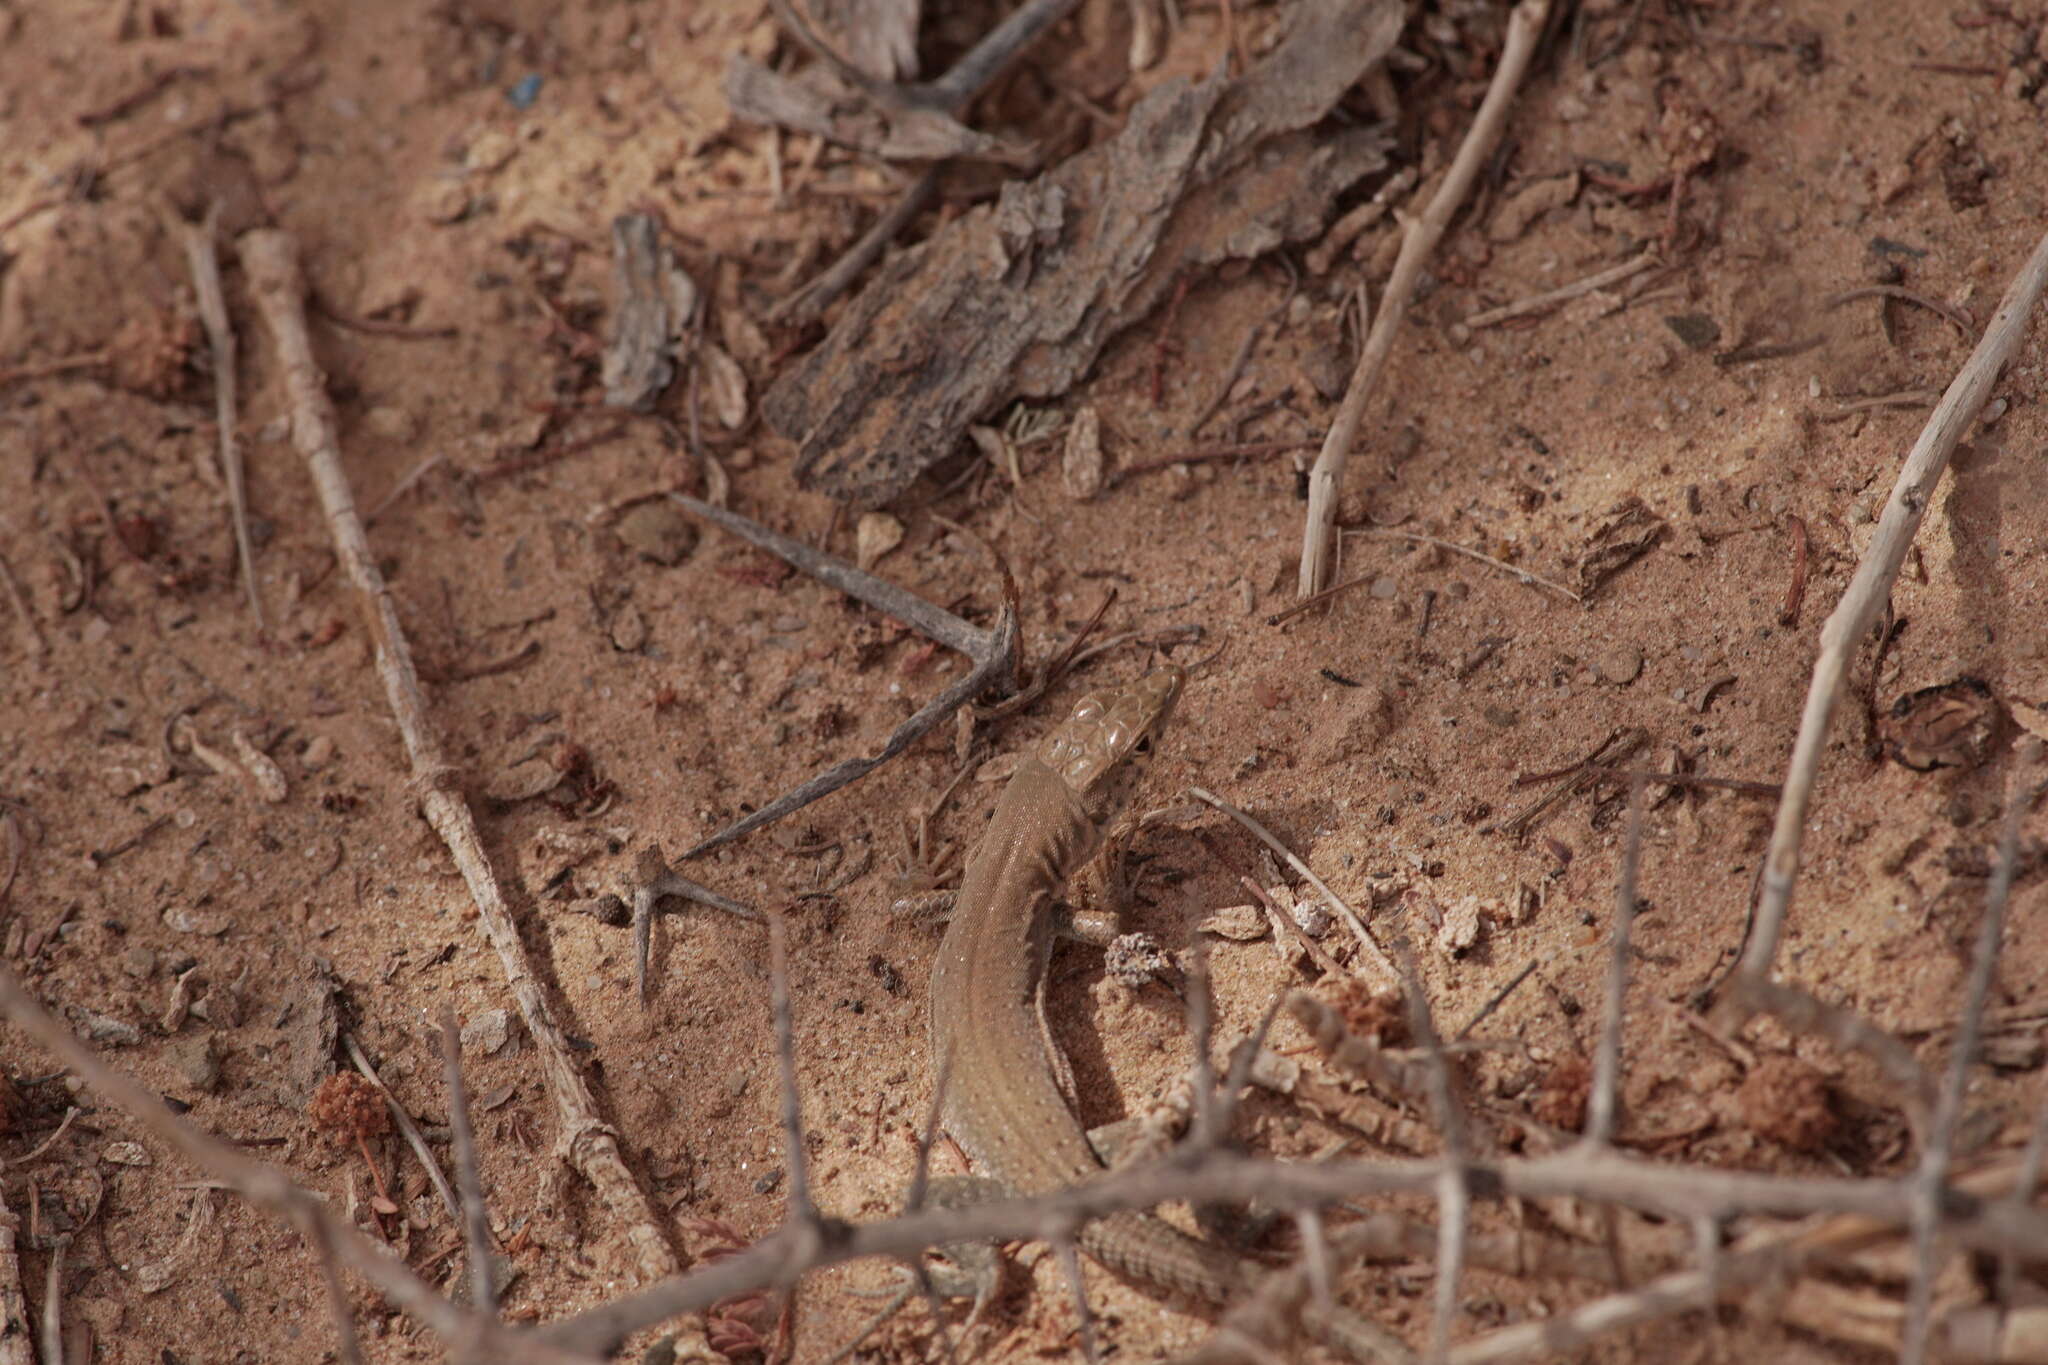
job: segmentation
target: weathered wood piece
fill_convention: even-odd
[[[1061,394],[1086,372],[1112,337],[1146,315],[1186,272],[1260,254],[1319,233],[1338,194],[1385,163],[1386,133],[1374,128],[1309,131],[1398,36],[1404,15],[1398,0],[1324,0],[1304,5],[1291,34],[1243,79],[1167,82],[1136,104],[1120,134],[1034,179],[1005,186],[997,202],[971,211],[888,264],[844,312],[824,342],[781,376],[764,397],[763,412],[773,427],[800,444],[797,466],[802,483],[861,507],[887,502],[953,449],[968,425],[1014,398]]]

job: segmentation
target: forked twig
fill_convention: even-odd
[[[681,507],[780,557],[811,576],[890,615],[933,640],[975,660],[974,669],[934,697],[895,730],[875,756],[846,759],[695,844],[680,857],[689,860],[773,822],[861,778],[900,753],[975,696],[993,687],[1007,687],[1014,678],[1020,644],[1014,605],[1006,601],[990,629],[981,630],[929,602],[838,558],[721,508],[681,494],[668,495]]]
[[[1509,17],[1503,51],[1485,98],[1442,184],[1420,217],[1409,224],[1376,314],[1339,407],[1311,472],[1297,595],[1305,598],[1326,587],[1332,572],[1335,523],[1342,474],[1367,405],[1399,331],[1422,270],[1494,147],[1548,15],[1548,0],[1521,0]]]
[[[2002,943],[2006,911],[2017,863],[2021,820],[2031,802],[2034,773],[2042,745],[2030,736],[2020,748],[2000,835],[1997,865],[1989,888],[1969,973],[1964,1006],[1919,1168],[1913,1176],[1913,1273],[1909,1286],[1900,1358],[1903,1365],[1919,1365],[1927,1352],[1936,1259],[1934,1241],[1940,1226],[1941,1198],[1947,1179],[1956,1124],[1961,1115],[1971,1066],[1974,1061],[1986,999],[1991,988]]]

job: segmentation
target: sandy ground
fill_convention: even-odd
[[[517,1270],[506,1311],[552,1320],[633,1282],[614,1219],[548,1159],[554,1113],[460,879],[420,817],[365,635],[283,417],[284,390],[230,243],[260,223],[292,233],[327,317],[314,324],[355,492],[425,673],[430,706],[593,1087],[691,1255],[773,1229],[786,1207],[763,932],[707,910],[662,919],[651,1006],[635,1004],[629,934],[571,906],[626,884],[639,851],[689,842],[887,732],[965,665],[719,533],[624,525],[607,511],[636,496],[728,480],[737,509],[850,555],[853,520],[792,481],[789,444],[679,382],[652,419],[595,412],[614,215],[655,211],[753,398],[817,333],[775,329],[765,312],[888,204],[894,175],[856,156],[731,121],[718,90],[729,57],[778,50],[762,3],[0,4],[0,542],[29,614],[0,609],[0,801],[19,843],[0,915],[8,966],[125,1071],[340,1204],[438,1281],[460,1241],[409,1152],[374,1146],[396,1213],[377,1214],[365,1161],[308,1120],[322,990],[407,1105],[439,1133],[448,1113],[428,1022],[450,1003],[466,1023],[493,1222]],[[1142,800],[1178,811],[1139,838],[1135,923],[1174,947],[1242,894],[1255,846],[1180,792],[1203,784],[1258,815],[1391,937],[1411,938],[1437,1018],[1457,1026],[1534,963],[1482,1029],[1472,1085],[1499,1109],[1537,1116],[1594,1044],[1625,800],[1611,785],[1567,798],[1518,839],[1509,824],[1547,790],[1521,783],[1633,734],[1637,765],[1768,784],[1783,773],[1820,625],[1855,565],[1903,454],[2043,224],[2040,20],[1979,7],[1597,3],[1531,82],[1480,210],[1447,238],[1401,335],[1348,476],[1343,574],[1364,584],[1288,624],[1303,508],[1288,455],[1136,474],[1083,503],[1062,491],[1057,439],[1023,448],[1020,479],[962,463],[898,501],[905,537],[877,572],[985,622],[1000,586],[970,539],[995,547],[1021,582],[1029,646],[1042,658],[1116,590],[1102,632],[1198,630],[1164,657],[1200,665]],[[1944,479],[1896,590],[1890,648],[1861,653],[1823,773],[1781,971],[1941,1060],[1985,886],[2012,733],[1927,772],[1885,716],[1918,690],[1974,678],[2015,711],[2048,703],[2048,435],[2039,326]],[[820,1201],[857,1220],[897,1206],[929,1099],[922,1008],[937,932],[890,907],[971,845],[999,788],[978,771],[931,812],[960,767],[948,727],[870,780],[689,869],[728,896],[789,911],[803,1100]],[[78,1361],[333,1359],[317,1273],[299,1237],[226,1196],[7,1028],[3,1157],[20,1157],[83,1105],[65,1138],[0,1184],[32,1232],[21,1270],[39,1312],[52,1237],[74,1232],[59,1281]],[[1773,807],[1769,795],[1721,788],[1660,792],[1647,824],[1620,1138],[1657,1160],[1782,1173],[1898,1173],[1912,1158],[1897,1092],[1867,1063],[1765,1022],[1729,1049],[1689,1023],[1696,997],[1735,956]],[[1053,415],[1095,406],[1113,468],[1190,447],[1320,433],[1357,345],[1347,301],[1384,278],[1392,227],[1378,224],[1332,262],[1222,270],[1117,343]],[[1092,1123],[1144,1108],[1186,1063],[1179,1005],[1159,986],[1130,992],[1078,948],[1056,958],[1053,1009]],[[1127,75],[1122,7],[1092,0],[993,105],[1024,134],[1072,88],[1112,117],[1166,73],[1209,70],[1225,47],[1220,11],[1193,5],[1158,71]],[[2017,1149],[2038,1099],[2044,903],[2037,856],[2017,890],[1994,998],[1997,1058],[1970,1090],[1969,1142],[1979,1155]],[[175,221],[218,203],[240,368],[261,631],[242,593],[216,456],[212,381]],[[1398,160],[1441,166],[1484,86],[1498,27],[1483,6],[1447,4],[1427,18]],[[1844,1359],[1854,1347],[1734,1312],[1624,1337],[1612,1357]],[[977,1348],[989,1359],[1057,1358],[1076,1341],[1055,1262],[1033,1249]],[[1096,1274],[1091,1292],[1119,1359],[1151,1359],[1201,1340],[1207,1322]],[[844,1341],[885,1271],[864,1266],[807,1281],[792,1314],[795,1358],[821,1361]],[[1212,957],[1227,1032],[1304,974],[1266,943],[1216,939]],[[1310,1107],[1259,1098],[1241,1136],[1282,1157],[1377,1148]],[[1596,1286],[1473,1273],[1460,1334],[1557,1310]],[[1039,735],[1085,687],[1133,676],[1157,656],[1126,645],[982,737],[971,765]],[[1788,1056],[1826,1088],[1816,1132],[1774,1131],[1740,1095],[1755,1068]],[[1348,1274],[1348,1301],[1420,1341],[1432,1282],[1423,1264]],[[1666,254],[1649,275],[1519,321],[1468,331],[1464,318],[1621,264],[1649,243]],[[435,1359],[440,1348],[356,1285],[371,1360]],[[876,1339],[875,1358],[922,1359],[931,1324],[915,1307]],[[1189,434],[1251,328],[1271,317],[1216,423]],[[1440,538],[1588,594],[1583,605],[1477,560],[1379,531]],[[288,794],[268,801],[231,761],[238,736],[274,759]],[[1713,152],[1673,203],[1658,179],[1696,148]],[[564,788],[535,772],[575,748],[590,766]],[[940,60],[993,19],[949,16]],[[1644,552],[1602,578],[1601,553],[1649,534]],[[166,1018],[184,974],[205,1015]],[[1238,13],[1254,46],[1278,13]],[[1278,1045],[1317,1069],[1290,1023]]]

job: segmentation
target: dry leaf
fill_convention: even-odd
[[[736,430],[745,425],[749,410],[745,375],[737,362],[718,344],[705,340],[699,342],[696,352],[697,360],[702,369],[705,395],[715,418],[729,430]]]

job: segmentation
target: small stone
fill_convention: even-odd
[[[476,137],[466,149],[463,162],[465,172],[472,174],[488,173],[499,169],[508,163],[518,149],[516,141],[509,133],[499,129],[487,129]]]
[[[1062,457],[1062,486],[1068,497],[1077,501],[1089,501],[1101,491],[1106,478],[1106,460],[1102,446],[1099,413],[1091,404],[1080,407],[1067,434]]]
[[[1332,344],[1325,343],[1312,348],[1300,361],[1301,373],[1325,401],[1334,402],[1341,398],[1348,385],[1352,367]]]
[[[384,405],[371,409],[364,417],[365,426],[369,433],[381,439],[394,442],[410,442],[417,434],[417,424],[409,412],[399,407]]]
[[[471,204],[469,192],[465,186],[455,181],[437,181],[432,183],[416,197],[415,203],[418,213],[428,224],[447,225],[460,221],[469,211]]]
[[[211,1092],[218,1085],[221,1073],[218,1046],[212,1033],[194,1033],[175,1038],[168,1048],[172,1065],[189,1086],[198,1091]]]
[[[122,954],[120,960],[121,968],[126,974],[139,979],[145,979],[154,974],[157,966],[157,957],[154,951],[141,945],[135,945],[126,949]]]
[[[1618,686],[1628,685],[1640,675],[1644,662],[1642,651],[1632,646],[1623,645],[1601,650],[1591,661],[1595,672],[1605,681]]]
[[[103,1159],[112,1164],[140,1168],[150,1167],[153,1163],[146,1150],[140,1144],[130,1141],[117,1141],[109,1144],[102,1152]]]
[[[1460,956],[1477,942],[1480,931],[1480,899],[1469,895],[1444,908],[1442,924],[1437,937],[1438,946],[1450,957]]]
[[[226,914],[197,912],[177,905],[166,906],[162,914],[163,922],[176,932],[212,937],[224,935],[230,929],[232,921]]]
[[[465,1054],[494,1055],[505,1047],[511,1039],[511,1018],[509,1009],[499,1008],[483,1012],[464,1025],[461,1030],[462,1046]]]
[[[88,1041],[119,1046],[137,1046],[141,1041],[141,1033],[133,1024],[87,1009],[80,1009],[79,1014],[83,1021]]]
[[[336,751],[336,743],[329,735],[317,735],[308,743],[302,755],[302,764],[309,771],[316,771],[328,765],[334,758]]]
[[[1294,901],[1291,911],[1291,917],[1307,936],[1313,939],[1320,939],[1330,931],[1333,923],[1333,913],[1321,899],[1314,897],[1301,897]]]
[[[1221,908],[1198,924],[1196,930],[1237,942],[1252,942],[1264,938],[1270,930],[1270,924],[1264,912],[1257,906],[1245,904]]]
[[[1380,576],[1373,581],[1368,590],[1371,597],[1380,600],[1390,600],[1397,596],[1399,589],[1397,581],[1392,576]]]
[[[905,538],[906,529],[899,519],[885,512],[872,511],[861,515],[856,528],[856,563],[863,570],[870,570],[882,558],[899,546]]]
[[[644,615],[630,603],[626,603],[613,613],[609,625],[609,638],[614,649],[623,653],[638,653],[647,642],[649,631]]]
[[[664,499],[652,499],[634,505],[619,517],[614,529],[623,544],[643,559],[669,567],[682,563],[694,551],[699,535],[698,528],[682,511]]]

